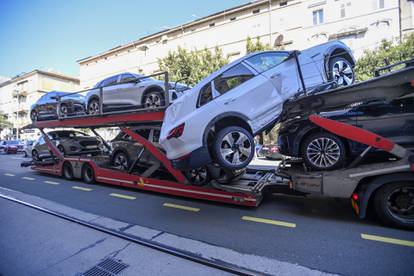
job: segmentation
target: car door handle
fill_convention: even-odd
[[[282,75],[279,73],[272,75],[271,76],[272,79],[277,78],[278,78]]]
[[[235,101],[237,100],[234,98],[232,99],[231,99],[225,102],[224,104],[227,105],[234,102]]]

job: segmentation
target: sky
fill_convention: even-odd
[[[219,11],[249,2],[248,0],[210,0],[206,1],[194,0],[180,0],[170,1],[166,0],[150,1],[125,0],[0,0],[0,76],[13,77],[24,72],[29,72],[35,69],[50,70],[74,76],[79,76],[79,66],[77,60],[103,52],[119,45],[125,44],[152,33],[176,26]]]

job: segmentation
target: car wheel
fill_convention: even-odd
[[[209,183],[210,179],[210,174],[208,170],[205,166],[198,168],[189,170],[184,173],[189,182],[193,185],[198,186],[203,186]]]
[[[33,150],[32,153],[32,159],[35,161],[41,161],[40,158],[40,157],[37,151],[35,150]]]
[[[396,227],[414,230],[414,183],[404,182],[398,183],[386,184],[383,186],[376,192],[374,200],[376,214],[383,223]]]
[[[254,157],[254,142],[253,137],[250,132],[245,129],[241,127],[235,126],[231,126],[223,129],[218,132],[214,141],[213,147],[213,151],[216,161],[219,165],[225,169],[236,170],[241,169],[247,166]]]
[[[66,104],[61,104],[60,107],[60,115],[64,117],[68,115],[68,108]]]
[[[31,117],[32,122],[36,122],[38,119],[38,115],[36,111],[32,111],[30,115],[30,119]]]
[[[63,146],[61,145],[60,145],[56,148],[63,154],[61,155],[65,156],[65,150]]]
[[[88,184],[92,184],[96,182],[94,170],[90,164],[85,163],[82,168],[81,176],[83,181],[84,182]]]
[[[63,165],[62,170],[62,174],[65,179],[69,180],[73,180],[74,176],[73,170],[72,166],[70,162],[65,162]]]
[[[98,99],[93,99],[88,103],[87,110],[89,115],[96,115],[101,113],[100,107],[100,103]]]
[[[151,91],[147,93],[143,98],[142,104],[144,108],[157,108],[165,105],[165,101],[163,95],[158,91]]]
[[[351,63],[345,58],[343,57],[334,57],[336,58],[332,58],[329,62],[329,71],[328,75],[330,79],[336,82],[338,86],[345,86],[353,84],[355,80],[355,75],[354,70]]]
[[[332,170],[337,168],[343,165],[345,161],[345,154],[346,156],[345,146],[341,139],[333,134],[320,132],[313,134],[306,138],[302,145],[302,157],[306,164],[313,169],[318,170]]]
[[[130,166],[130,161],[128,155],[121,151],[119,151],[115,153],[112,159],[112,162],[113,166],[117,167],[122,170],[128,170]]]

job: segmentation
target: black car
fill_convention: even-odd
[[[323,130],[308,120],[308,115],[295,117],[282,122],[279,132],[278,144],[280,153],[284,155],[302,158],[306,165],[315,170],[330,170],[342,167],[346,164],[348,158],[353,157],[360,154],[367,146],[356,142],[345,139]],[[320,116],[349,124],[361,128],[390,139],[395,142],[407,148],[414,148],[414,92],[396,99],[388,103],[384,100],[379,100],[367,101],[353,104],[343,109],[321,112],[316,113]],[[385,153],[378,150],[373,150],[369,154],[373,155]]]
[[[102,142],[96,137],[90,136],[82,132],[69,130],[60,130],[56,131],[53,131],[46,133],[51,141],[63,155],[70,155],[93,154],[99,154],[102,150]],[[32,158],[37,161],[51,156],[50,150],[46,143],[42,135],[33,147],[32,152]]]
[[[36,103],[31,106],[30,117],[33,122],[39,120],[56,119],[58,116],[57,109],[58,111],[58,99],[60,98],[61,103],[60,106],[60,114],[63,116],[67,116],[79,114],[84,113],[85,109],[85,99],[83,95],[77,94],[72,94],[67,92],[51,91],[42,96]]]

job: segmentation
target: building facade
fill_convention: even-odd
[[[25,126],[29,125],[31,122],[29,113],[31,105],[37,101],[43,94],[53,90],[64,91],[75,91],[79,89],[79,79],[60,74],[38,70],[35,70],[10,79],[0,84],[0,112],[4,114],[12,125],[12,127],[3,129],[0,134],[0,139],[9,139],[14,138],[26,140],[34,139],[38,136],[36,130],[26,129],[21,129]]]
[[[90,88],[99,81],[111,75],[128,71],[137,73],[150,74],[158,71],[158,59],[166,56],[170,50],[175,50],[180,46],[190,50],[207,48],[212,49],[217,46],[232,60],[244,55],[247,37],[260,38],[261,42],[267,43],[273,46],[288,49],[302,49],[331,40],[338,39],[343,41],[353,50],[356,57],[361,56],[364,50],[375,48],[383,39],[400,40],[404,35],[413,31],[414,0],[261,0],[255,1],[207,16],[185,24],[144,37],[130,43],[116,47],[105,52],[79,60],[80,70],[80,82],[82,90]]]

